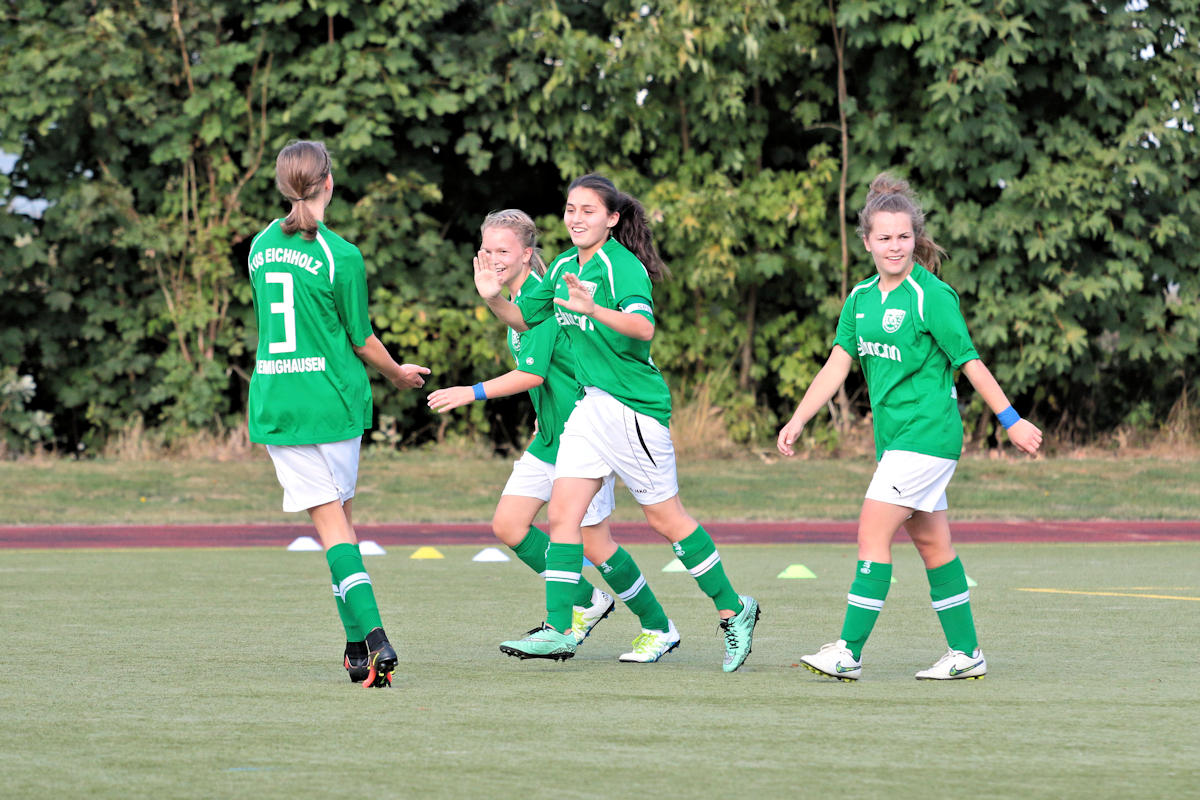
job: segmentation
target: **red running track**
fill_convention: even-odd
[[[76,526],[66,525],[0,526],[0,549],[6,548],[217,547],[284,547],[300,536],[313,535],[311,526],[304,524],[271,524],[267,525],[122,525]],[[1200,520],[1188,521],[1093,521],[965,522],[951,523],[956,542],[1137,542],[1200,541]],[[851,543],[855,540],[856,522],[734,522],[704,523],[718,544],[813,543]],[[355,526],[360,540],[373,540],[384,546],[460,545],[487,545],[496,543],[488,524],[426,524],[360,524]],[[623,543],[658,543],[662,541],[645,523],[614,523],[614,538]]]

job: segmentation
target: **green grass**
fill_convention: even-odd
[[[0,524],[74,524],[255,523],[303,521],[280,510],[281,492],[266,454],[257,449],[255,458],[243,461],[88,461],[48,460],[0,463],[0,480],[20,490],[7,496]],[[1146,458],[1110,459],[963,459],[949,493],[953,519],[1195,519],[1200,508],[1200,458]],[[693,459],[680,463],[681,496],[690,513],[703,520],[856,519],[874,464],[870,457],[838,460]],[[362,461],[354,514],[357,522],[456,522],[489,520],[512,462],[422,450],[387,456],[367,455]],[[619,492],[615,520],[641,520],[640,511],[623,490]]]
[[[1195,714],[1200,671],[1191,641],[1200,619],[1197,543],[1123,545],[961,545],[967,571],[978,583],[971,598],[991,672],[984,681],[919,683],[911,676],[945,651],[919,561],[911,547],[896,547],[896,585],[865,654],[864,680],[854,685],[822,680],[795,666],[797,658],[837,635],[855,553],[849,545],[725,546],[721,552],[735,586],[760,598],[764,610],[752,657],[738,674],[722,674],[714,611],[687,574],[658,572],[673,556],[666,547],[630,547],[683,636],[682,648],[657,665],[621,665],[616,660],[636,632],[634,618],[622,608],[564,665],[502,657],[495,645],[541,619],[541,584],[520,563],[473,564],[474,548],[445,547],[445,560],[411,560],[408,547],[368,561],[386,624],[404,659],[392,691],[368,691],[350,685],[340,667],[339,628],[321,555],[267,550],[4,551],[0,556],[4,625],[0,633],[0,794],[11,797],[168,798],[257,797],[670,797],[1021,798],[1183,797],[1195,792],[1194,754],[1200,750]],[[815,580],[778,580],[775,575],[794,562],[815,571]],[[1037,594],[1021,588],[1058,588],[1098,594]],[[1100,592],[1187,597],[1182,600],[1104,595]]]

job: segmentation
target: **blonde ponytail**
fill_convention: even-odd
[[[494,227],[505,228],[512,231],[522,246],[533,249],[530,264],[532,271],[539,276],[544,276],[547,268],[538,246],[538,233],[536,225],[531,217],[525,212],[518,209],[507,209],[489,213],[480,227],[481,234],[488,229]]]

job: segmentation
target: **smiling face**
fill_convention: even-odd
[[[911,216],[907,213],[897,212],[878,211],[871,218],[870,229],[863,240],[867,250],[872,256],[881,278],[881,286],[895,286],[908,275],[912,268],[915,238]]]
[[[482,235],[481,248],[490,254],[497,275],[502,284],[514,292],[519,289],[528,274],[533,248],[522,247],[520,239],[511,228],[496,225],[492,225],[483,230]]]
[[[612,227],[616,225],[619,218],[619,213],[609,211],[598,193],[592,189],[583,186],[579,186],[569,191],[563,217],[564,222],[573,244],[579,248],[581,264],[585,263],[608,239]]]

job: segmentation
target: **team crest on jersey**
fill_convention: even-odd
[[[885,332],[890,333],[894,333],[898,331],[902,324],[906,314],[905,310],[901,309],[887,309],[882,319],[882,327]]]

